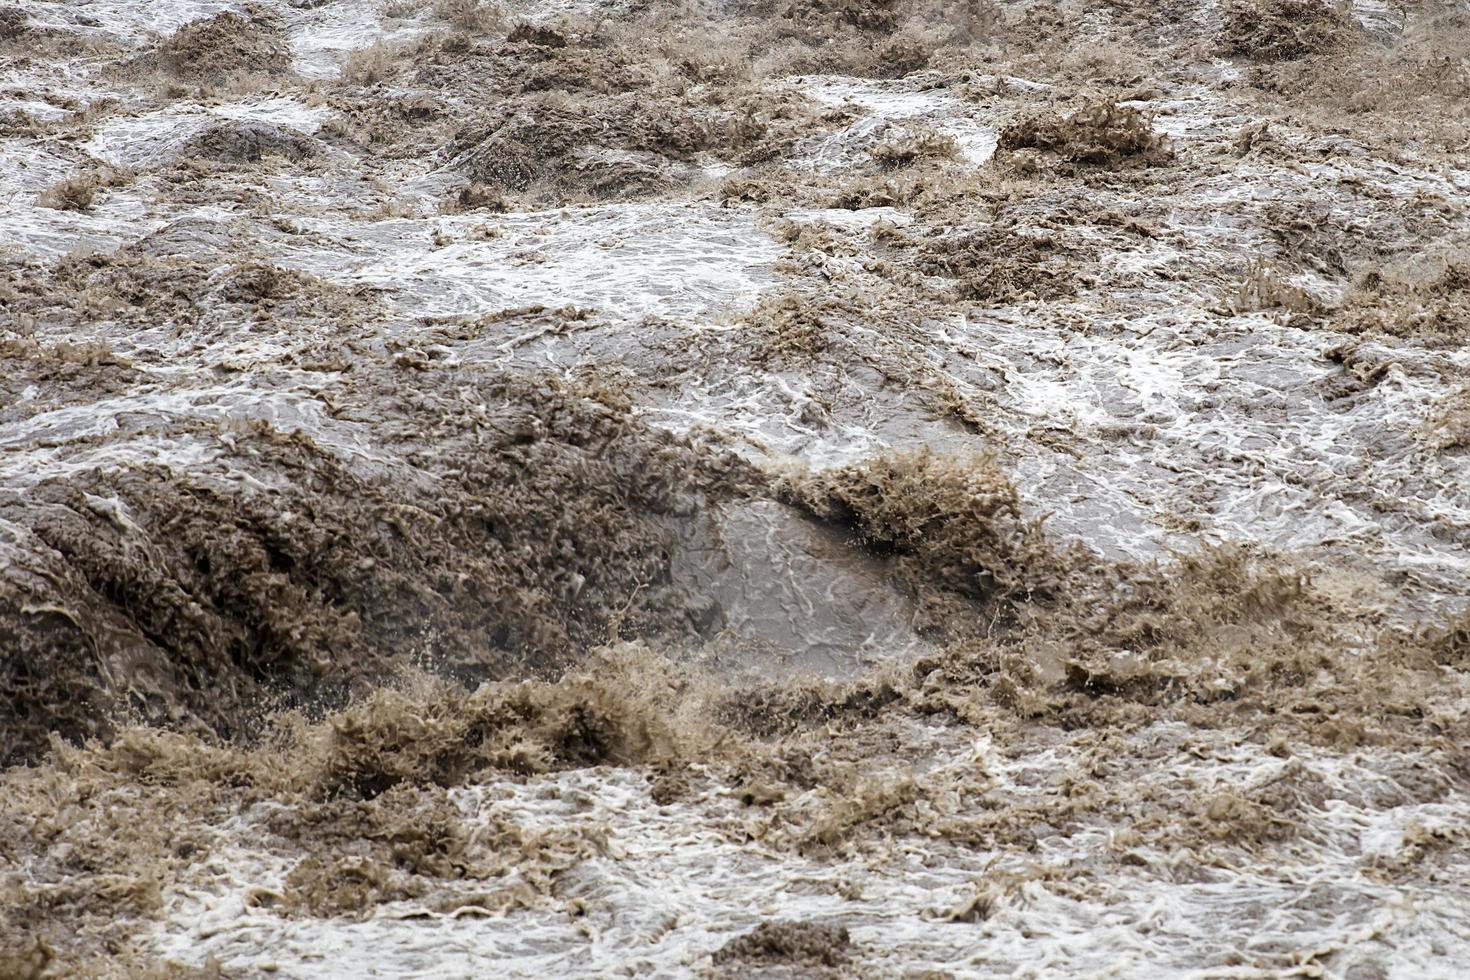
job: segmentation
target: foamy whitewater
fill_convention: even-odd
[[[713,446],[763,473],[834,473],[895,451],[992,459],[1058,548],[1077,543],[1100,561],[1149,563],[1228,542],[1300,562],[1322,595],[1354,609],[1347,657],[1372,658],[1381,634],[1431,632],[1463,611],[1470,584],[1470,451],[1454,411],[1469,411],[1470,333],[1443,344],[1346,327],[1319,311],[1355,302],[1342,262],[1293,265],[1259,216],[1292,206],[1299,236],[1340,228],[1345,242],[1402,232],[1404,276],[1418,282],[1470,255],[1470,169],[1407,140],[1395,155],[1280,114],[1269,126],[1283,157],[1234,150],[1263,109],[1236,62],[1206,51],[1180,75],[1111,85],[1172,144],[1174,177],[1047,184],[1048,206],[1007,188],[1002,132],[1020,110],[1112,68],[1030,79],[972,46],[900,77],[855,77],[803,64],[758,83],[812,110],[807,129],[781,145],[789,197],[722,191],[754,168],[701,147],[663,167],[655,193],[541,203],[510,194],[505,210],[446,207],[468,184],[454,147],[368,158],[340,133],[354,51],[403,52],[448,30],[446,4],[28,0],[0,71],[0,236],[0,330],[17,365],[24,345],[103,345],[128,373],[73,398],[63,370],[7,391],[0,415],[0,489],[20,509],[49,481],[81,480],[93,517],[125,540],[145,521],[104,477],[129,466],[208,475],[220,487],[280,489],[286,470],[251,469],[254,433],[296,434],[356,478],[401,481],[403,511],[463,468],[435,455],[463,430],[402,434],[408,415],[373,414],[341,393],[374,377],[351,359],[549,378],[625,411],[630,423]],[[812,847],[800,820],[825,821],[838,791],[792,777],[772,810],[715,755],[689,762],[686,793],[657,794],[648,764],[607,760],[444,785],[441,794],[468,832],[467,855],[504,855],[507,825],[540,862],[492,882],[515,901],[484,902],[485,881],[444,878],[422,895],[319,912],[292,904],[302,847],[278,828],[307,804],[254,799],[198,817],[187,854],[156,882],[157,902],[122,931],[131,961],[240,976],[865,976],[1453,977],[1470,968],[1470,779],[1462,752],[1420,756],[1417,741],[1273,739],[1282,698],[1225,726],[1123,713],[1114,729],[1026,720],[998,728],[916,713],[872,722],[871,746],[838,752],[864,797],[903,784],[903,818],[855,817]],[[670,574],[720,608],[720,625],[688,659],[710,672],[780,684],[851,680],[946,650],[879,552],[858,554],[848,534],[816,527],[779,494],[726,497],[689,519],[681,489],[650,521],[678,537]],[[161,105],[157,89],[111,67],[189,24],[225,12],[280,18],[290,70],[253,89],[184,84]],[[58,262],[132,248],[166,266],[203,314],[147,322],[99,293],[69,319],[20,302],[17,284]],[[1040,283],[955,300],[943,266],[903,257],[1004,226],[1013,250],[1047,241]],[[850,182],[886,180],[872,148],[918,134],[952,142],[927,180],[1000,191],[834,203]],[[187,163],[218,125],[320,143],[306,163],[190,175]],[[775,919],[842,927],[849,945],[834,959],[775,952],[768,961],[721,958],[731,940]],[[22,595],[54,573],[34,555],[65,551],[21,510],[0,510],[0,567]],[[71,853],[10,841],[0,851],[4,893],[63,892]],[[267,300],[230,298],[242,256],[322,285],[275,321]],[[473,389],[400,377],[391,397],[482,420],[510,410]],[[506,7],[494,38],[515,24],[616,23],[638,11],[584,4]],[[753,338],[793,296],[827,331],[811,350]],[[1413,723],[1452,733],[1467,708],[1463,666],[1445,662],[1432,705]],[[1091,44],[1139,45],[1111,5],[1061,4]],[[122,172],[82,209],[47,206],[42,197],[65,177]],[[469,92],[390,75],[371,98],[426,97],[461,107]],[[34,975],[123,972],[99,949],[78,946]],[[1230,800],[1250,801],[1255,837],[1208,834]],[[1353,12],[1372,38],[1397,29],[1384,7],[1358,2]],[[1219,626],[1212,641],[1247,662],[1249,624]],[[790,751],[823,765],[818,731],[850,724],[833,714]],[[1438,214],[1434,232],[1408,228],[1385,201]],[[9,907],[3,940],[23,956],[28,926]],[[1204,2],[1177,23],[1221,24],[1219,5]],[[654,152],[630,148],[601,162],[643,168]],[[951,832],[1013,812],[1006,833]],[[1001,23],[1022,24],[1033,4],[1003,3]],[[92,112],[87,132],[52,126]]]

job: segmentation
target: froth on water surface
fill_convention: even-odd
[[[1451,977],[1470,961],[1466,852],[1470,435],[1470,174],[1463,169],[1466,19],[1454,9],[1268,0],[1177,5],[829,0],[725,4],[113,1],[0,5],[0,763],[0,976],[1232,976]]]

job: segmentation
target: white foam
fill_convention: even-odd
[[[1391,787],[1392,754],[1337,755],[1302,752],[1289,762],[1217,738],[1206,759],[1179,752],[1182,742],[1209,737],[1178,725],[1155,725],[1133,734],[1116,756],[1141,798],[1173,793],[1187,805],[1227,789],[1246,793],[1298,772],[1323,782],[1328,799],[1320,808],[1308,802],[1309,829],[1265,863],[1207,836],[1177,851],[1121,842],[1117,829],[1096,825],[1066,832],[1039,822],[1032,852],[955,845],[925,837],[873,838],[821,861],[744,838],[741,827],[765,827],[766,813],[718,793],[660,807],[636,770],[588,769],[449,792],[467,815],[516,824],[524,835],[553,834],[565,843],[565,869],[529,909],[492,913],[432,911],[421,901],[378,906],[371,918],[288,918],[245,901],[253,891],[279,892],[299,853],[276,853],[250,819],[226,827],[226,847],[203,883],[171,891],[152,947],[160,954],[196,965],[214,956],[228,969],[270,969],[280,976],[330,978],[376,973],[450,978],[492,969],[500,976],[688,976],[729,940],[768,918],[846,925],[867,976],[935,968],[969,976],[1145,974],[1158,977],[1259,976],[1317,959],[1376,967],[1392,977],[1412,977],[1470,955],[1470,865],[1461,853],[1433,889],[1363,876],[1360,862],[1397,853],[1407,824],[1452,825],[1468,800],[1375,809],[1362,797],[1362,786]],[[933,750],[924,780],[979,779],[991,808],[1053,790],[1089,753],[1064,741],[1007,757],[982,740],[965,745],[949,731],[914,727],[906,737]],[[997,889],[995,908],[983,921],[945,921],[944,914],[1007,874],[1022,876],[1019,887]],[[434,898],[436,907],[454,909],[454,896],[517,886],[515,879],[465,884]],[[965,821],[977,803],[939,798],[933,821]],[[1223,966],[1234,953],[1245,956],[1238,973]]]
[[[587,306],[613,318],[635,319],[644,316],[692,318],[709,317],[751,302],[772,279],[771,264],[783,253],[778,245],[756,227],[752,211],[706,204],[636,203],[519,214],[388,220],[370,223],[323,218],[302,222],[310,231],[328,237],[337,247],[325,248],[317,241],[283,248],[277,261],[346,285],[378,288],[407,317],[472,316],[530,304]]]
[[[326,108],[308,106],[295,99],[277,97],[212,106],[185,104],[134,116],[116,116],[106,120],[83,146],[88,153],[108,164],[138,168],[157,165],[176,158],[187,143],[205,130],[226,120],[265,123],[310,135],[318,130],[327,113]]]

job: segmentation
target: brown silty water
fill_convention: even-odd
[[[656,975],[663,976],[1453,976],[1470,958],[1465,859],[1469,368],[1464,118],[1470,17],[1460,5],[1177,4],[840,2],[501,6],[480,2],[43,3],[0,9],[0,556],[0,974],[22,976]]]

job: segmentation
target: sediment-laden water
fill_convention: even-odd
[[[1470,170],[1465,166],[1470,12],[1460,3],[1318,5],[1314,0],[926,4],[918,0],[494,5],[483,0],[37,1],[0,7],[0,811],[0,976],[1457,976],[1470,966],[1470,676]]]

